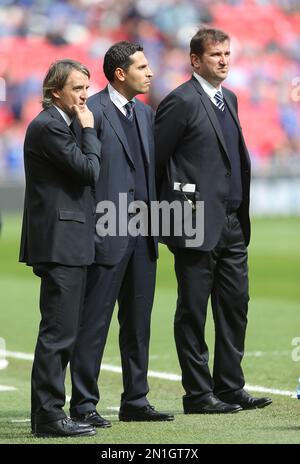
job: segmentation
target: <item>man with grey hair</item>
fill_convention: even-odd
[[[63,410],[65,399],[65,389],[64,384],[66,368],[71,356],[78,329],[85,286],[86,268],[94,259],[93,226],[93,203],[90,187],[95,185],[100,171],[100,145],[94,127],[94,119],[86,104],[90,73],[86,67],[74,60],[61,60],[52,64],[44,80],[43,87],[43,110],[30,124],[27,130],[24,145],[24,157],[26,186],[20,257],[20,261],[32,266],[35,274],[41,278],[40,301],[41,318],[32,371],[31,420],[32,432],[37,436],[82,436],[95,434],[94,428],[86,424],[76,423],[67,417]],[[70,125],[76,115],[82,128],[82,149],[78,146]]]
[[[224,31],[203,28],[196,33],[190,43],[190,59],[193,70],[192,78],[169,94],[160,104],[156,116],[156,158],[157,180],[160,200],[178,200],[191,202],[197,209],[197,201],[204,201],[204,242],[193,249],[186,247],[182,237],[171,236],[163,239],[174,255],[176,273],[178,284],[178,297],[174,328],[177,351],[182,371],[182,382],[186,393],[183,399],[184,412],[188,414],[223,413],[234,413],[244,409],[263,408],[272,402],[270,398],[254,398],[244,390],[245,381],[241,364],[244,352],[248,305],[248,278],[247,247],[250,237],[249,202],[250,174],[250,160],[241,129],[237,111],[237,98],[235,94],[221,85],[228,75],[230,56],[230,38]],[[211,376],[208,365],[208,348],[205,341],[205,326],[208,300],[210,296],[215,326],[215,345],[213,371]]]

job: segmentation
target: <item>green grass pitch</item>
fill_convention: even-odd
[[[184,415],[182,411],[182,387],[180,381],[153,377],[149,377],[150,390],[149,400],[157,409],[174,412],[176,421],[167,423],[122,423],[118,421],[117,414],[122,386],[120,373],[104,369],[100,375],[101,399],[99,410],[104,416],[110,418],[113,425],[111,429],[99,430],[96,436],[77,439],[35,439],[30,432],[29,416],[30,410],[30,383],[31,361],[8,357],[8,367],[0,370],[0,442],[9,444],[62,443],[134,444],[143,443],[169,444],[240,443],[300,443],[300,400],[277,393],[267,393],[273,400],[273,404],[265,409],[241,412],[234,415]],[[250,289],[251,295],[245,357],[243,365],[247,384],[280,391],[295,391],[300,371],[300,362],[292,359],[293,340],[300,337],[300,218],[283,218],[261,219],[252,220],[252,241],[249,250]],[[5,338],[7,351],[33,354],[37,334],[39,319],[38,299],[39,293],[39,279],[34,276],[30,267],[17,263],[21,220],[19,216],[4,215],[2,235],[0,239],[0,337]],[[173,321],[176,302],[176,283],[173,268],[172,257],[166,248],[161,245],[155,301],[153,310],[150,355],[150,371],[180,375],[173,336]],[[118,343],[118,329],[115,314],[105,352],[104,363],[110,366],[120,366]],[[214,336],[210,310],[207,325],[207,335],[212,360]],[[71,392],[69,376],[67,382],[67,393]],[[16,388],[11,391],[4,391],[7,386]],[[251,394],[263,394],[251,390]]]

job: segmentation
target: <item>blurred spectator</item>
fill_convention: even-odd
[[[155,108],[163,97],[187,78],[190,73],[186,58],[189,48],[189,40],[201,23],[224,29],[232,36],[232,62],[230,78],[224,83],[238,94],[240,104],[239,113],[253,162],[254,172],[260,173],[285,172],[300,172],[300,104],[291,100],[292,80],[300,74],[300,0],[122,0],[9,0],[0,0],[0,75],[5,81],[6,86],[5,101],[0,91],[0,182],[23,179],[22,157],[23,138],[27,124],[39,110],[41,81],[50,63],[54,60],[69,57],[84,62],[92,71],[91,94],[107,83],[100,70],[104,53],[113,42],[125,39],[142,43],[155,74],[148,102]]]

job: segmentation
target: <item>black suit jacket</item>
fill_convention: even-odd
[[[204,240],[202,245],[196,248],[206,251],[213,249],[218,242],[224,223],[230,185],[231,166],[222,130],[209,98],[198,81],[194,77],[174,90],[162,101],[157,110],[155,132],[156,158],[156,169],[159,200],[167,200],[171,202],[175,200],[184,201],[183,193],[174,190],[174,182],[195,184],[195,194],[188,195],[192,201],[204,201]],[[250,175],[250,160],[243,136],[237,112],[237,99],[234,93],[222,86],[224,98],[236,124],[240,135],[240,147],[243,200],[238,212],[246,243],[248,245],[250,238],[249,201]],[[172,235],[168,237],[163,237],[162,241],[169,245],[186,247],[185,237],[177,237]],[[196,213],[191,211],[192,216]]]
[[[56,108],[53,106],[41,112],[32,122],[27,129],[24,145],[24,158],[26,185],[20,256],[20,261],[30,265],[42,262],[56,262],[64,265],[77,266],[92,264],[94,257],[93,227],[94,221],[93,201],[90,186],[94,185],[98,178],[100,169],[100,144],[94,128],[83,128],[82,133],[82,150],[78,146],[74,135]]]
[[[95,234],[96,253],[95,260],[97,264],[113,265],[119,263],[127,249],[129,234],[122,236],[117,232],[120,225],[126,230],[128,221],[127,211],[129,202],[134,201],[135,175],[135,170],[133,157],[130,151],[126,137],[117,112],[119,111],[110,99],[108,89],[106,88],[88,99],[88,106],[95,116],[95,126],[101,145],[102,164],[100,176],[95,188],[95,197],[96,205],[100,202],[108,200],[115,205],[117,222],[116,226],[117,236],[107,235],[103,237],[98,235],[96,229]],[[153,109],[136,99],[135,111],[138,127],[140,132],[145,160],[148,189],[149,201],[156,200],[154,141],[154,118]],[[119,205],[119,193],[126,194],[127,201]],[[152,238],[154,249],[157,256],[157,238]],[[100,213],[96,215],[97,221],[101,215]],[[123,219],[119,220],[120,212]]]

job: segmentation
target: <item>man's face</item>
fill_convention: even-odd
[[[89,77],[77,70],[73,69],[70,73],[64,86],[63,89],[53,91],[54,103],[72,118],[75,114],[74,110],[73,105],[77,105],[79,108],[85,105],[88,96],[87,91],[89,87]]]
[[[123,79],[124,77],[123,86],[126,94],[131,98],[138,94],[146,94],[149,90],[150,84],[153,74],[150,68],[147,60],[143,52],[137,50],[131,57],[132,63],[129,67],[127,71],[123,71]]]
[[[205,49],[205,51],[201,57],[193,54],[191,56],[191,60],[196,72],[214,86],[217,87],[225,80],[228,74],[229,69],[230,57],[230,42],[227,40],[223,42],[207,42]]]

